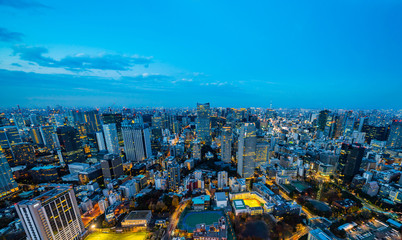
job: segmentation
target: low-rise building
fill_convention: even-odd
[[[121,223],[122,227],[147,227],[152,217],[152,211],[148,210],[139,210],[137,211],[133,211],[128,214]]]

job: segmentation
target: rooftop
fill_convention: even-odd
[[[128,214],[125,218],[125,220],[131,220],[146,219],[149,214],[152,214],[150,210],[142,210],[138,211],[133,211]]]

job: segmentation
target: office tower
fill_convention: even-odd
[[[11,148],[11,145],[14,144],[22,142],[22,140],[19,134],[17,127],[1,127],[0,130],[0,145],[3,149],[7,148]]]
[[[343,135],[347,137],[351,137],[352,134],[354,129],[355,119],[354,117],[348,116],[345,120],[344,133]],[[349,114],[346,115],[351,115],[351,113],[350,111]]]
[[[392,125],[391,123],[390,131],[387,143],[387,147],[392,148],[402,148],[402,120],[393,120]]]
[[[221,159],[223,162],[230,163],[231,161],[231,155],[232,147],[231,149],[232,141],[232,135],[231,128],[229,127],[224,127],[222,128],[221,143]]]
[[[327,119],[330,112],[329,110],[322,110],[324,111],[320,111],[318,118],[318,130],[323,131],[324,131],[325,127],[327,123]]]
[[[334,124],[335,128],[333,137],[335,138],[339,138],[341,135],[342,137],[343,131],[344,115],[339,115],[335,116],[335,122]]]
[[[324,136],[327,137],[331,138],[335,135],[336,125],[336,114],[330,113],[328,113],[327,117],[327,121],[325,126],[324,129]]]
[[[221,171],[219,172],[218,173],[218,189],[222,189],[228,186],[228,173],[225,171]]]
[[[262,138],[258,137],[260,138],[257,138],[256,149],[256,154],[255,167],[259,167],[263,164],[267,162],[268,160],[269,145],[266,139]]]
[[[173,163],[168,166],[168,171],[169,189],[172,191],[178,191],[180,186],[180,165],[176,163]]]
[[[25,231],[28,239],[35,240],[73,240],[80,239],[81,234],[85,231],[78,207],[73,189],[68,186],[62,185],[52,189],[33,199],[29,200],[24,200],[16,204],[15,208]]]
[[[341,179],[342,178],[345,182],[351,182],[351,181],[355,175],[359,172],[360,167],[364,154],[365,148],[357,144],[349,144],[343,143],[341,149],[341,151],[337,168],[337,173]]]
[[[43,139],[43,143],[46,147],[50,149],[54,149],[56,147],[55,142],[53,137],[54,131],[54,127],[52,126],[41,126],[40,129],[41,135]]]
[[[20,165],[33,165],[35,162],[35,155],[33,146],[29,143],[25,142],[20,143],[12,144],[11,147],[12,152],[13,156],[13,161],[9,163],[11,167],[17,166]]]
[[[123,119],[122,114],[107,113],[101,115],[101,119],[103,124],[109,124],[113,123],[116,124],[117,133],[118,133],[119,146],[124,146],[124,143],[122,135],[122,125]]]
[[[192,156],[193,158],[201,160],[201,145],[200,141],[196,140],[198,141],[193,141],[192,150]]]
[[[30,135],[34,144],[41,146],[43,145],[43,139],[41,135],[39,127],[32,127],[30,130]]]
[[[102,172],[105,179],[116,179],[122,175],[123,175],[123,168],[122,161],[120,156],[115,154],[106,154],[102,160],[101,161]]]
[[[163,129],[164,127],[163,118],[161,113],[157,112],[156,114],[152,116],[152,127],[156,129]]]
[[[17,191],[18,190],[18,186],[13,177],[12,171],[6,158],[2,152],[2,149],[0,145],[0,199],[9,194]]]
[[[361,117],[359,121],[358,131],[361,132],[362,132],[363,126],[368,124],[368,118],[366,117]]]
[[[62,127],[58,127],[57,130],[57,134],[60,146],[60,147],[62,151],[63,162],[67,163],[78,162],[83,162],[85,159],[85,157],[80,139],[78,131],[74,128],[70,126],[64,126]]]
[[[61,114],[53,114],[52,119],[53,124],[58,127],[63,126],[64,126],[65,122],[65,117]]]
[[[22,130],[25,126],[25,124],[22,114],[18,113],[16,114],[12,114],[12,117],[15,124],[18,129],[18,130]]]
[[[152,155],[150,136],[149,128],[143,128],[142,126],[130,124],[125,124],[122,128],[123,137],[124,141],[124,147],[127,161],[142,161],[148,158]]]
[[[41,124],[39,122],[36,114],[31,114],[29,117],[31,124],[32,125],[36,126]]]
[[[210,112],[210,105],[209,103],[201,104],[197,103],[197,123],[196,127],[197,131],[197,137],[200,142],[207,144],[211,144],[211,133]]]
[[[256,145],[257,141],[256,132],[256,128],[254,123],[245,123],[242,127],[240,131],[238,147],[238,152],[237,156],[238,158],[237,167],[237,171],[239,175],[243,178],[251,178],[254,173],[256,154]]]
[[[100,131],[100,121],[97,110],[91,110],[93,111],[88,111],[84,112],[84,117],[85,123],[87,127],[88,133],[94,133]]]
[[[372,140],[385,141],[387,140],[387,127],[376,126],[368,125],[364,125],[362,128],[361,132],[366,133],[365,137],[365,141],[369,144],[370,144]]]
[[[141,126],[144,126],[144,123],[143,118],[141,114],[136,114],[133,121],[135,122],[133,123]]]
[[[101,151],[107,150],[106,149],[106,148],[104,136],[102,132],[96,132],[96,138],[98,146],[98,150]]]
[[[119,148],[118,137],[117,131],[116,124],[112,123],[110,124],[104,124],[103,127],[103,131],[105,139],[106,146],[109,153],[118,154],[120,154]]]

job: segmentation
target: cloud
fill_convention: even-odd
[[[18,67],[22,67],[23,66],[17,63],[13,63],[10,65]]]
[[[0,0],[0,5],[12,7],[18,9],[37,8],[49,8],[49,7],[45,5],[35,1],[29,0]]]
[[[141,65],[148,66],[152,61],[152,57],[145,57],[136,55],[132,56],[113,54],[107,54],[99,56],[91,56],[83,54],[78,54],[74,56],[67,56],[59,60],[57,60],[43,55],[48,53],[48,49],[43,47],[32,47],[21,45],[13,47],[14,54],[19,56],[21,60],[24,60],[33,63],[35,63],[40,66],[46,67],[63,68],[72,71],[85,71],[93,69],[102,70],[128,70],[135,65]]]
[[[4,28],[0,27],[0,41],[7,42],[17,42],[21,41],[23,36],[25,36],[21,33],[16,32],[12,32]]]

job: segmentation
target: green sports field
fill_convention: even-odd
[[[206,225],[210,225],[213,223],[218,222],[219,218],[223,216],[222,212],[220,211],[205,211],[201,212],[188,212],[184,217],[183,215],[180,221],[179,228],[183,230],[186,230],[192,233],[195,228],[196,224],[205,223]]]
[[[105,233],[96,232],[92,233],[85,238],[85,240],[107,240],[111,239],[116,240],[142,240],[146,239],[147,234],[146,232],[142,232],[132,233],[131,232],[127,233]]]

